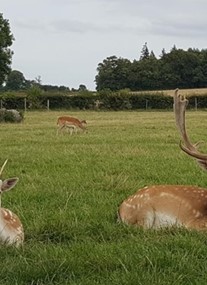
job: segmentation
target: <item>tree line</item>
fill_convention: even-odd
[[[51,85],[47,84],[48,85],[43,84],[40,76],[37,77],[33,80],[29,80],[25,78],[23,73],[21,71],[17,70],[11,70],[9,74],[7,75],[4,86],[0,86],[0,91],[5,91],[3,92],[12,91],[24,91],[32,89],[39,89],[40,93],[42,92],[40,91],[51,92],[74,92],[87,91],[87,87],[85,86],[86,85],[80,84],[78,89],[72,88],[67,87],[63,85],[59,86],[55,85]]]
[[[207,87],[207,49],[200,49],[190,48],[186,51],[182,49],[178,49],[174,45],[168,54],[163,48],[161,55],[157,59],[153,51],[150,52],[145,42],[139,60],[133,60],[132,63],[129,59],[113,56],[108,57],[102,61],[104,62],[98,64],[97,72],[99,73],[95,76],[96,87],[97,91],[108,89],[114,91],[124,89],[129,89],[133,91],[148,90],[158,90],[180,88],[203,88]]]

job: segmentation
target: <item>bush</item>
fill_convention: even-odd
[[[28,94],[27,93],[28,108],[33,109],[41,109],[42,107],[42,98],[43,92],[40,88],[40,87],[35,85],[31,87],[30,88],[27,92]]]
[[[14,109],[7,110],[5,109],[0,109],[0,122],[5,122],[20,123],[23,119],[24,118],[23,113],[18,111]]]

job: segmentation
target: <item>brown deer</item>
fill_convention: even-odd
[[[19,246],[23,244],[24,238],[24,233],[22,224],[18,217],[13,213],[9,210],[1,207],[1,203],[0,205],[0,240],[2,243],[10,245],[13,244],[18,247]],[[1,199],[1,194],[10,190],[15,186],[19,179],[16,177],[12,178],[11,178],[4,180],[0,180],[0,197]],[[7,162],[7,160],[6,160],[1,168],[0,173],[0,178],[2,175],[2,173],[5,166]]]
[[[79,128],[83,130],[84,131],[86,130],[86,126],[87,122],[84,120],[80,120],[76,118],[68,116],[62,116],[58,118],[57,123],[58,126],[57,133],[58,134],[60,130],[67,129],[69,129],[71,135],[74,132],[78,133],[77,132],[77,131]]]
[[[133,195],[123,201],[119,208],[119,219],[123,222],[140,226],[147,228],[151,228],[158,229],[163,227],[178,226],[182,226],[187,228],[200,230],[207,229],[207,189],[201,187],[184,185],[155,185],[153,186],[149,186],[139,190]],[[192,144],[190,141],[186,131],[185,122],[185,112],[188,101],[185,97],[181,97],[178,93],[180,91],[176,88],[174,96],[174,110],[177,128],[179,129],[182,138],[182,142],[180,144],[180,148],[186,153],[197,160],[197,161],[201,167],[207,170],[207,155],[203,154],[197,150],[198,144]]]

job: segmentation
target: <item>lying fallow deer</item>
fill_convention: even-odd
[[[156,229],[168,226],[182,226],[191,229],[207,229],[207,189],[195,186],[173,185],[155,185],[153,186],[145,187],[123,201],[119,208],[119,217],[121,221],[129,224],[133,224],[147,228],[152,228]],[[200,153],[197,149],[198,144],[192,144],[189,139],[186,131],[185,122],[185,112],[188,100],[178,94],[178,90],[176,88],[174,98],[174,108],[176,123],[181,135],[183,141],[180,145],[181,149],[186,153],[197,160],[200,166],[207,170],[207,155]]]
[[[58,126],[57,133],[58,134],[60,130],[67,129],[69,129],[71,136],[73,132],[76,132],[77,134],[77,131],[79,128],[83,130],[84,131],[86,130],[86,126],[87,122],[84,120],[80,120],[76,118],[68,116],[62,116],[58,118],[57,123]]]
[[[1,204],[0,207],[0,240],[1,242],[9,245],[13,244],[17,246],[17,247],[21,245],[23,243],[24,239],[24,234],[23,227],[18,217],[13,213],[9,210],[1,207]],[[15,178],[11,178],[4,180],[5,181],[0,180],[0,197],[1,199],[1,194],[8,191],[14,187],[18,181],[18,177],[13,177]],[[0,173],[0,178],[1,176],[4,168],[7,162],[7,160],[6,160],[1,168]]]

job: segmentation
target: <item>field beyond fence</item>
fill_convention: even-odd
[[[117,223],[117,208],[123,200],[143,186],[157,184],[177,184],[206,186],[207,174],[198,167],[194,161],[181,152],[178,145],[180,138],[175,126],[173,112],[152,112],[125,111],[121,112],[69,111],[59,111],[41,112],[37,111],[26,112],[24,122],[19,124],[0,124],[1,154],[1,165],[8,157],[8,162],[3,174],[4,178],[19,176],[19,182],[13,190],[3,195],[2,205],[16,213],[21,218],[25,231],[25,246],[19,249],[0,247],[1,268],[0,285],[27,284],[91,285],[96,284],[124,285],[128,284],[161,285],[207,284],[206,270],[207,256],[206,233],[181,229],[145,230]],[[65,114],[87,120],[88,132],[70,136],[67,132],[56,136],[56,125],[57,117]],[[189,134],[193,142],[207,140],[206,131],[207,113],[188,111],[186,115]],[[201,151],[207,152],[207,147],[203,143]]]

